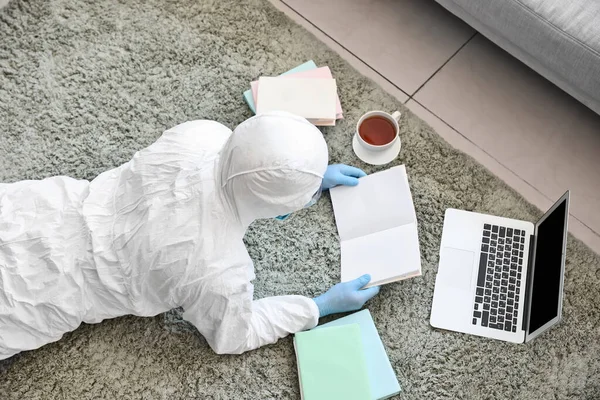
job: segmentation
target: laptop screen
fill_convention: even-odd
[[[563,198],[556,208],[544,217],[537,225],[537,244],[535,252],[534,274],[531,281],[531,305],[529,327],[528,332],[531,334],[558,316],[560,304],[563,254],[566,224],[567,198]]]

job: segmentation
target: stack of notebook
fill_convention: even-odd
[[[326,399],[369,400],[386,399],[400,392],[400,387],[368,309],[356,313],[315,328],[309,331],[297,333],[294,338],[302,400]]]
[[[328,67],[318,68],[315,63],[311,60],[277,77],[262,77],[251,83],[251,89],[244,92],[244,98],[253,112],[259,114],[271,111],[287,111],[305,118],[317,126],[334,126],[337,119],[343,118],[340,100],[337,91],[337,84]]]

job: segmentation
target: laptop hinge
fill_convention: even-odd
[[[526,282],[524,298],[524,304],[522,326],[522,330],[527,331],[529,324],[529,314],[530,290],[531,284],[533,277],[533,268],[534,262],[533,258],[535,245],[535,235],[530,235],[528,260]]]

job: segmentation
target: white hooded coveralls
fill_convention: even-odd
[[[42,180],[0,184],[0,359],[59,340],[63,334],[77,328],[81,322],[92,323],[124,315],[153,316],[181,306],[185,311],[182,317],[193,323],[216,353],[240,353],[274,342],[288,334],[314,327],[320,314],[314,300],[301,296],[278,296],[253,301],[254,268],[242,240],[248,226],[254,219],[274,217],[298,210],[308,203],[320,187],[328,159],[327,146],[320,131],[304,119],[287,114],[273,113],[252,118],[239,125],[233,134],[228,128],[214,121],[191,121],[168,130],[151,146],[136,153],[132,160],[121,166],[103,173],[90,182],[61,176]]]

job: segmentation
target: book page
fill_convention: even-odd
[[[335,216],[336,223],[341,241],[344,241],[368,235],[395,227],[416,222],[416,216],[406,173],[405,167],[402,165],[361,178],[359,185],[355,187],[339,186],[330,190]]]
[[[417,228],[415,222],[369,235],[341,242],[341,281],[346,282],[357,278],[365,274],[371,274],[371,282],[367,287],[375,286],[379,284],[387,283],[421,274],[421,264]]]

